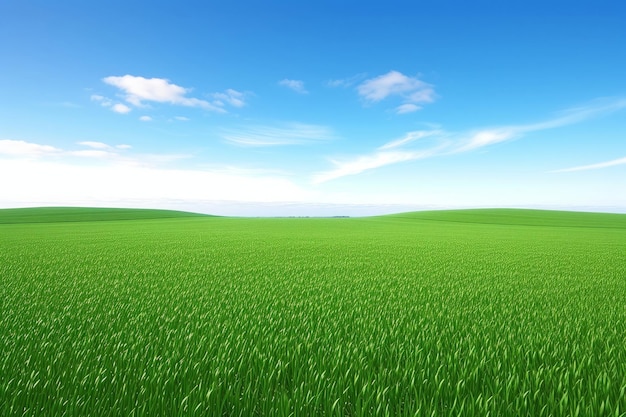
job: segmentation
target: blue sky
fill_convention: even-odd
[[[626,5],[620,1],[300,1],[165,2],[161,1],[9,1],[0,4],[0,206],[74,205],[171,208],[231,215],[360,215],[429,208],[523,207],[626,212]]]

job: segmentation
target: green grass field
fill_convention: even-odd
[[[55,208],[0,211],[0,416],[171,416],[184,415],[227,416],[406,416],[626,416],[626,215],[516,210],[481,210],[426,212],[364,218],[318,219],[264,219],[212,217],[177,212]]]

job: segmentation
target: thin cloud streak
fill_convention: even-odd
[[[597,100],[586,106],[576,108],[563,112],[561,116],[542,122],[524,125],[517,125],[497,127],[458,133],[447,132],[441,128],[428,131],[415,131],[409,132],[403,137],[384,144],[370,154],[356,156],[351,159],[340,161],[331,160],[335,168],[314,174],[311,181],[314,184],[319,184],[346,176],[359,174],[366,171],[397,163],[443,155],[449,155],[467,152],[495,144],[504,142],[519,138],[530,132],[551,129],[582,122],[586,120],[626,108],[626,99],[610,100]],[[613,161],[581,167],[566,169],[569,171],[602,168],[626,163],[625,158]],[[404,149],[408,145],[425,138],[434,139],[436,143],[428,148],[420,150]],[[395,152],[388,152],[391,148]],[[553,172],[566,172],[564,170]]]
[[[571,109],[562,113],[562,116],[542,122],[525,125],[506,126],[497,128],[486,129],[473,133],[467,143],[456,150],[456,152],[463,152],[506,141],[518,138],[527,133],[551,129],[582,122],[591,118],[617,111],[626,107],[626,99],[614,100],[616,101],[597,100],[588,106]]]
[[[626,157],[613,160],[604,162],[587,165],[569,168],[550,171],[550,173],[559,173],[581,171],[594,170],[612,167],[622,165],[626,165]]]
[[[436,130],[424,131],[415,131],[409,132],[403,137],[397,140],[392,141],[385,144],[378,148],[379,150],[383,150],[395,148],[403,146],[411,142],[425,138],[434,136],[438,136],[440,137],[445,136],[445,131],[437,129]]]
[[[326,83],[327,86],[333,88],[341,87],[346,88],[351,86],[359,82],[365,78],[368,75],[364,73],[360,73],[353,76],[341,79],[336,79],[328,80]]]
[[[398,163],[420,159],[424,159],[435,155],[436,150],[425,150],[423,151],[380,151],[370,155],[361,155],[354,159],[346,161],[333,161],[336,167],[334,170],[319,173],[315,175],[312,180],[312,184],[319,184],[346,176],[359,174],[366,171],[377,168]]]
[[[96,149],[104,150],[112,148],[111,147],[111,146],[107,144],[101,142],[91,141],[81,141],[83,142],[79,142],[76,144]]]
[[[80,146],[89,148],[91,149],[68,150],[40,144],[17,140],[0,140],[0,157],[36,159],[43,159],[46,157],[51,157],[56,160],[65,157],[94,158],[105,159],[113,159],[131,161],[128,157],[123,156],[118,150],[123,151],[131,148],[131,145],[121,144],[113,146],[101,142],[89,141],[76,142]]]
[[[295,123],[290,123],[282,127],[264,126],[255,126],[246,129],[227,131],[222,135],[223,139],[235,145],[250,147],[297,145],[332,140],[335,136],[330,128],[323,126]]]

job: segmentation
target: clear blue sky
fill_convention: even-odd
[[[421,208],[528,207],[626,211],[626,3],[619,1],[227,1],[52,1],[6,0],[0,3],[0,207],[72,205],[173,208],[222,214],[273,215],[369,214]]]

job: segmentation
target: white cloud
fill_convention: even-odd
[[[186,117],[182,116],[178,116],[174,117],[175,120],[182,121],[189,121],[190,119]]]
[[[237,91],[233,89],[228,89],[223,93],[214,93],[213,96],[218,101],[214,103],[223,105],[223,101],[235,107],[239,107],[238,108],[242,107],[246,104],[244,99],[245,97],[244,93]]]
[[[395,108],[397,114],[404,114],[414,112],[423,108],[412,103],[406,103]]]
[[[401,73],[396,71],[390,71],[389,73],[367,80],[358,86],[358,91],[361,96],[370,101],[379,101],[391,95],[411,95],[417,90],[430,88],[427,84],[416,78],[408,77]]]
[[[131,147],[133,146],[126,144],[122,144],[114,146],[119,149],[125,150],[133,148]]]
[[[144,122],[148,122],[153,120],[151,116],[144,115],[144,116],[139,117],[139,120]]]
[[[330,128],[323,126],[295,123],[290,123],[281,127],[263,126],[256,126],[245,129],[227,131],[221,136],[226,140],[237,145],[254,147],[304,144],[330,140],[334,138],[334,134]]]
[[[429,84],[422,81],[416,77],[409,77],[397,71],[391,71],[386,74],[367,80],[360,84],[357,88],[358,94],[370,103],[378,102],[391,96],[399,96],[404,103],[396,108],[396,113],[400,114],[412,112],[420,109],[420,104],[433,102],[435,99],[435,93],[433,87]]]
[[[34,157],[49,154],[53,154],[61,152],[61,150],[52,146],[37,144],[19,140],[0,140],[0,155],[19,156]]]
[[[556,170],[551,172],[555,173],[570,172],[601,169],[622,165],[626,165],[626,157],[623,158],[621,158],[609,161],[587,165],[574,167],[570,168]]]
[[[626,108],[626,100],[597,100],[588,105],[569,110],[554,118],[538,123],[497,127],[457,133],[450,132],[440,129],[408,132],[404,137],[386,143],[370,154],[356,156],[351,159],[338,162],[332,161],[334,168],[314,175],[312,181],[317,184],[345,176],[358,174],[365,171],[396,163],[440,155],[447,155],[471,151],[491,145],[519,138],[530,132],[545,130],[582,122],[588,119]],[[624,158],[613,161],[556,171],[561,172],[603,168],[626,163]],[[431,138],[435,143],[429,142],[425,149],[406,149],[406,146],[415,142],[421,143],[423,138]],[[395,152],[386,152],[393,148]]]
[[[96,149],[110,149],[111,147],[107,144],[101,142],[91,141],[81,141],[83,142],[78,142],[78,144],[84,146]]]
[[[117,113],[124,114],[129,113],[132,109],[124,104],[120,103],[117,103],[111,107],[112,111],[116,112]]]
[[[146,78],[139,76],[125,75],[123,76],[110,76],[103,79],[104,82],[118,88],[124,92],[126,101],[137,107],[143,106],[143,102],[148,101],[193,107],[198,107],[222,113],[226,112],[218,105],[197,98],[187,97],[188,89],[169,82],[169,80],[160,78]]]
[[[223,92],[208,94],[213,100],[205,100],[188,96],[191,90],[172,83],[168,79],[160,78],[146,78],[127,74],[123,76],[110,76],[103,79],[105,83],[116,87],[122,91],[126,102],[137,107],[144,107],[146,102],[165,103],[189,107],[196,107],[220,113],[226,113],[226,105],[239,108],[246,105],[245,98],[246,94],[233,89],[228,89]],[[128,113],[132,109],[124,104],[113,104],[112,99],[95,94],[90,97],[94,101],[119,113]]]
[[[306,94],[309,92],[305,89],[304,84],[304,82],[300,80],[282,79],[284,80],[279,81],[279,85],[284,86],[298,93],[302,94]]]

